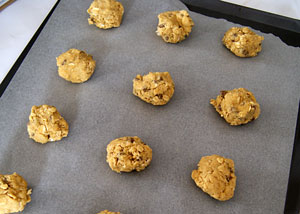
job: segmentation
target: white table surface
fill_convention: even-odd
[[[57,1],[58,0],[16,0],[15,2],[0,12],[0,54],[0,84],[2,81],[26,46],[37,30]]]
[[[231,3],[244,6],[247,7],[252,8],[263,11],[268,12],[275,14],[284,16],[295,19],[300,19],[300,0],[222,0],[222,1]]]
[[[36,31],[53,7],[57,0],[18,0],[0,12],[0,54],[0,84],[5,77]],[[296,19],[300,19],[300,0],[226,0],[222,0],[224,1],[244,6],[285,16]]]

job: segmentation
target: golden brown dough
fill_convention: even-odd
[[[197,186],[214,198],[221,201],[226,201],[233,197],[236,184],[236,178],[235,173],[234,164],[233,160],[225,158],[221,156],[217,155],[213,155],[207,156],[201,158],[200,162],[198,164],[198,169],[193,171],[191,177],[195,182]]]
[[[22,176],[21,176],[16,173],[14,173],[10,175],[4,175],[0,174],[0,214],[9,213],[13,213],[23,211],[27,203],[31,201],[30,193],[31,195],[32,190],[27,188],[27,183]]]
[[[122,214],[119,212],[111,212],[107,210],[103,210],[105,211],[101,211],[100,213],[97,214]]]
[[[148,103],[150,103],[154,105],[163,105],[167,104],[173,95],[174,93],[175,86],[170,74],[167,72],[157,72],[153,73],[151,72],[148,74],[143,76],[139,75],[137,75],[135,79],[133,81],[133,94]]]
[[[33,106],[29,117],[29,121],[27,125],[27,128],[30,139],[31,138],[37,142],[42,144],[46,143],[50,141],[56,141],[60,140],[64,137],[67,137],[69,129],[68,124],[60,114],[54,106],[44,105],[40,105],[42,106]]]
[[[147,145],[142,142],[141,139],[135,136],[136,137],[122,137],[114,140],[110,142],[107,146],[107,162],[112,170],[118,172],[118,173],[123,172],[130,172],[134,170],[139,171],[143,170],[151,163],[152,157],[152,149]]]
[[[264,39],[264,37],[256,34],[248,28],[246,27],[233,27],[227,31],[224,36],[222,41],[225,46],[232,52],[237,56],[242,57],[253,57],[257,55],[261,50],[262,49],[261,44]]]
[[[119,27],[122,21],[123,13],[124,13],[124,9],[123,5],[119,2],[114,0],[94,0],[87,11],[90,15],[90,17],[88,20],[89,24],[95,24],[98,28],[107,29],[114,27]]]
[[[242,88],[237,88],[239,89],[235,89],[228,91],[221,91],[220,95],[218,95],[216,99],[211,99],[210,102],[215,108],[218,113],[231,125],[238,125],[245,124],[249,122],[258,118],[260,114],[260,105],[256,101],[255,97],[251,92],[246,89]]]
[[[91,77],[94,72],[96,65],[96,63],[92,56],[88,54],[83,51],[76,49],[71,49],[66,52],[62,54],[58,57],[56,58],[57,60],[58,72],[59,76],[66,80],[71,82],[74,83],[81,83],[86,81]]]
[[[194,23],[186,10],[182,10],[180,11],[169,11],[159,14],[158,17],[159,21],[156,32],[158,36],[161,36],[164,41],[170,43],[176,43],[180,42],[189,36],[190,33],[194,24]]]

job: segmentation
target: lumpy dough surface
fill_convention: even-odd
[[[256,34],[248,28],[246,27],[233,27],[227,31],[224,36],[222,41],[225,46],[232,52],[237,56],[242,57],[253,57],[257,55],[261,50],[262,49],[261,45],[264,38],[263,36],[260,36]]]
[[[159,14],[158,17],[159,21],[156,32],[158,36],[161,36],[164,41],[170,43],[177,43],[185,39],[190,33],[194,24],[194,23],[189,15],[187,11],[183,10],[179,11],[169,11]]]
[[[170,74],[167,72],[156,72],[154,73],[150,72],[149,74],[142,76],[141,75],[137,75],[135,79],[133,81],[133,94],[148,103],[150,103],[154,105],[164,105],[169,102],[174,93],[175,86]]]
[[[32,190],[31,189],[27,189],[27,183],[21,176],[16,173],[14,173],[10,175],[1,175],[0,173],[0,214],[9,213],[13,213],[23,211],[27,203],[28,203],[32,200],[31,199],[30,195]]]
[[[233,197],[236,184],[236,178],[235,174],[234,164],[233,160],[225,158],[221,156],[217,155],[213,155],[207,156],[201,158],[200,162],[198,164],[198,169],[193,171],[191,177],[195,182],[197,186],[214,198],[221,201],[226,201]]]
[[[90,15],[90,17],[88,20],[89,24],[95,24],[98,28],[107,29],[114,27],[119,27],[122,21],[122,17],[124,12],[124,8],[120,2],[113,0],[94,0],[94,2],[92,3],[87,11]]]
[[[220,95],[218,95],[216,99],[211,99],[210,102],[215,108],[218,113],[231,125],[238,125],[245,124],[249,122],[258,118],[260,114],[260,106],[257,102],[254,96],[251,92],[246,89],[242,88],[237,88],[239,89],[235,89],[228,91],[221,91]]]
[[[111,212],[107,210],[103,210],[105,211],[101,211],[100,213],[97,214],[122,214],[119,212]]]
[[[54,106],[44,105],[40,105],[42,106],[33,106],[29,117],[29,121],[27,125],[27,128],[30,139],[31,138],[37,142],[42,144],[46,143],[50,141],[56,141],[60,140],[68,135],[68,131],[69,129],[68,124],[63,117],[62,117]]]
[[[150,163],[152,159],[152,149],[147,145],[142,142],[141,139],[135,136],[136,137],[122,137],[114,140],[109,143],[107,147],[107,161],[111,169],[119,173],[122,172],[130,172],[134,170],[139,171],[144,170]]]
[[[62,54],[58,57],[56,58],[57,60],[58,72],[59,76],[66,80],[71,82],[74,83],[81,83],[86,81],[91,77],[94,72],[96,66],[96,62],[94,61],[92,56],[88,54],[83,51],[76,49],[71,49],[66,52]]]

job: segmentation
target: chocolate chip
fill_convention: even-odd
[[[166,26],[163,24],[161,24],[157,27],[162,28]]]
[[[227,91],[221,91],[220,94],[221,92],[221,97],[223,97],[224,99],[224,97],[227,93]]]

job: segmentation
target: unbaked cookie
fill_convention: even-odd
[[[179,11],[169,11],[159,14],[158,17],[159,21],[156,32],[158,36],[161,36],[164,41],[170,43],[177,43],[185,39],[190,33],[194,24],[194,23],[186,10],[183,10]]]
[[[212,155],[210,156],[206,156],[201,158],[200,162],[198,164],[198,169],[193,171],[191,175],[192,178],[195,182],[197,186],[214,198],[221,201],[226,201],[233,197],[236,184],[236,178],[235,173],[234,164],[233,160],[225,158],[221,156],[217,155]]]
[[[16,173],[14,173],[10,175],[1,175],[0,173],[0,214],[9,213],[13,213],[23,211],[27,203],[31,201],[30,193],[31,195],[32,190],[27,188],[27,183],[22,176],[21,176]]]
[[[27,125],[27,128],[30,139],[31,138],[37,142],[42,144],[46,143],[50,141],[56,141],[60,140],[64,137],[67,137],[69,128],[67,123],[63,117],[62,117],[54,106],[44,105],[40,105],[42,106],[33,106],[29,117],[29,121]]]
[[[103,210],[105,211],[101,211],[100,213],[97,214],[122,214],[119,212],[111,212],[107,210]]]
[[[58,72],[59,76],[66,80],[71,82],[74,83],[81,83],[87,81],[91,76],[94,72],[95,67],[96,63],[92,56],[88,54],[83,51],[76,49],[71,49],[66,52],[62,54],[58,57],[55,59],[57,60]]]
[[[124,9],[121,3],[117,1],[113,0],[94,0],[87,11],[90,15],[90,18],[88,19],[89,25],[94,24],[99,28],[106,29],[114,27],[119,27],[121,23],[123,14],[124,13]]]
[[[150,163],[152,159],[152,149],[147,145],[142,142],[140,138],[135,136],[136,137],[122,137],[114,140],[110,142],[107,146],[107,162],[112,170],[118,172],[118,173],[123,172],[130,172],[134,170],[139,171],[144,170]]]
[[[143,76],[139,75],[137,75],[135,79],[133,81],[133,93],[136,97],[137,96],[146,102],[155,105],[164,105],[169,102],[174,93],[174,91],[175,87],[172,79],[170,74],[167,72],[157,72],[153,73],[151,72],[148,74]]]
[[[244,88],[240,88],[227,91],[221,91],[215,100],[211,98],[210,102],[215,108],[218,113],[231,125],[238,125],[245,124],[249,122],[258,118],[260,114],[260,106],[257,102],[254,96],[251,92]]]
[[[262,49],[261,45],[264,38],[263,36],[260,36],[256,34],[248,28],[246,27],[233,27],[227,31],[224,36],[222,41],[225,46],[232,52],[237,56],[242,57],[253,57],[257,55],[261,50]]]

